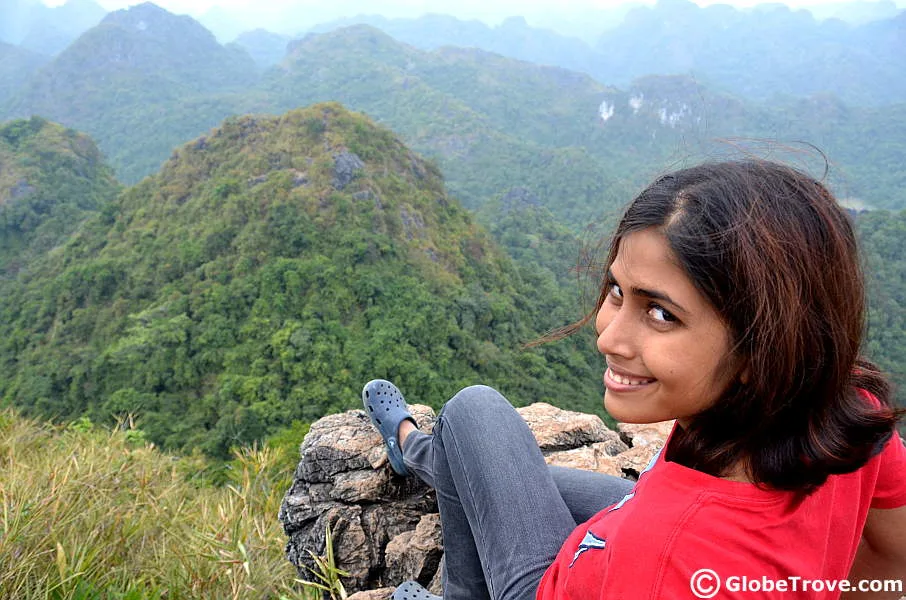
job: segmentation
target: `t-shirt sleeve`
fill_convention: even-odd
[[[871,504],[871,508],[889,509],[906,506],[906,446],[898,434],[894,433],[888,441],[881,453],[879,471]]]

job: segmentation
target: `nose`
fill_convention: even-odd
[[[628,318],[628,311],[605,302],[598,311],[595,322],[596,329],[598,333],[596,344],[598,351],[603,355],[619,356],[629,359],[633,358],[635,354],[632,331],[632,324]]]

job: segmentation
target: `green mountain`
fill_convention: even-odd
[[[0,5],[0,41],[17,45],[40,54],[53,55],[62,50],[76,39],[81,34],[101,21],[107,12],[104,8],[92,0],[69,0],[60,6],[48,7],[39,0],[5,0]]]
[[[56,55],[67,47],[79,37],[84,32],[100,23],[108,12],[100,5],[92,0],[68,0],[64,4],[52,8],[44,7],[33,15],[28,32],[21,40],[20,45],[25,48],[47,55]]]
[[[113,179],[111,169],[105,164],[94,142],[81,134],[36,117],[26,121],[16,121],[0,126],[0,246],[0,281],[6,280],[27,269],[34,259],[63,243],[85,218],[106,207],[118,193],[120,185]]]
[[[19,90],[24,82],[43,65],[47,62],[50,58],[4,42],[0,41],[0,113],[2,113],[3,107],[13,94]]]
[[[149,2],[111,13],[33,76],[10,104],[9,114],[14,117],[25,117],[36,114],[92,134],[110,158],[122,180],[133,181],[156,170],[172,148],[220,122],[225,116],[254,109],[254,99],[244,93],[257,77],[254,62],[241,48],[220,46],[208,31],[189,17],[173,15]]]
[[[257,29],[242,33],[235,39],[234,43],[243,48],[253,59],[259,67],[264,68],[274,66],[281,62],[286,55],[287,46],[291,40],[290,37],[270,32],[263,29]]]
[[[398,40],[424,50],[432,50],[448,46],[475,48],[513,58],[538,64],[555,66],[595,75],[600,57],[591,47],[581,40],[546,29],[529,26],[525,18],[518,16],[507,18],[498,25],[490,26],[478,20],[461,20],[449,15],[427,14],[418,18],[411,19],[397,18],[391,19],[377,15],[362,15],[341,19],[318,25],[310,30],[316,33],[326,33],[337,29],[363,24],[377,28]]]
[[[828,153],[835,188],[855,205],[895,209],[904,207],[902,166],[906,161],[906,104],[866,108],[847,105],[833,96],[789,97],[760,105],[708,87],[688,76],[654,76],[637,79],[624,90],[606,86],[580,73],[513,60],[480,50],[447,47],[427,52],[399,42],[372,27],[357,26],[292,42],[284,62],[260,76],[250,56],[235,43],[224,47],[189,17],[176,17],[150,4],[113,14],[36,75],[16,100],[13,116],[45,115],[95,136],[123,182],[132,183],[155,170],[175,146],[203,133],[228,115],[255,112],[279,113],[316,102],[338,101],[393,129],[415,150],[438,162],[450,189],[468,208],[477,209],[491,198],[518,186],[529,190],[560,221],[577,231],[608,216],[648,179],[670,166],[751,145],[738,139],[774,139],[778,148],[804,139]],[[129,53],[118,52],[120,38],[129,40]]]
[[[638,158],[630,149],[601,147],[603,156],[594,156],[583,144],[597,125],[599,100],[608,89],[587,76],[557,68],[539,66],[472,49],[448,48],[426,53],[398,42],[369,26],[356,26],[322,35],[311,35],[293,45],[283,66],[268,73],[263,87],[281,111],[302,103],[336,100],[365,113],[398,132],[413,148],[439,162],[451,191],[469,208],[476,208],[492,196],[516,187],[528,187],[560,218],[572,224],[592,220],[627,197],[628,177],[614,167]]]
[[[906,104],[875,108],[851,107],[829,96],[757,105],[703,86],[692,78],[681,76],[653,76],[639,79],[623,90],[605,86],[579,73],[517,61],[476,49],[444,48],[426,53],[400,43],[368,26],[355,26],[295,42],[286,61],[265,78],[265,92],[286,110],[296,103],[335,99],[363,111],[399,132],[412,147],[438,161],[452,190],[469,208],[477,208],[491,197],[518,186],[528,188],[557,218],[577,230],[607,214],[631,197],[633,190],[670,164],[738,151],[740,146],[765,145],[755,140],[775,140],[778,148],[804,140],[824,149],[833,165],[834,181],[844,196],[871,206],[890,208],[906,207],[902,184],[903,170],[893,165],[906,163]],[[871,132],[872,144],[865,144],[866,132]]]
[[[80,227],[70,239],[20,276],[0,299],[0,397],[32,414],[69,418],[86,415],[97,423],[133,412],[150,438],[167,448],[198,448],[222,456],[230,446],[261,438],[295,420],[310,421],[327,412],[358,406],[361,384],[372,377],[390,377],[404,385],[411,400],[437,405],[463,385],[480,382],[496,385],[519,403],[545,399],[584,411],[601,412],[599,366],[589,340],[581,337],[530,351],[520,345],[575,317],[576,308],[553,283],[536,274],[529,280],[445,190],[437,168],[411,152],[394,135],[331,103],[272,117],[231,118],[209,134],[177,149],[159,172],[131,188]]]
[[[906,11],[897,11],[893,3],[875,8],[875,17],[858,24],[835,19],[819,21],[807,10],[792,10],[782,4],[765,4],[744,10],[721,3],[700,7],[688,0],[662,0],[651,6],[625,7],[625,16],[614,26],[604,26],[597,16],[596,42],[589,43],[545,29],[529,26],[523,17],[512,17],[493,27],[480,22],[462,20],[446,15],[427,15],[413,19],[391,19],[377,15],[361,15],[320,24],[311,31],[322,33],[357,24],[372,25],[401,41],[427,51],[446,46],[472,47],[518,59],[587,73],[599,81],[625,88],[637,79],[651,75],[689,75],[708,86],[752,100],[768,101],[779,95],[801,97],[830,92],[852,105],[879,105],[906,102],[906,84],[902,80],[900,67],[906,19]],[[862,14],[873,9],[862,2]],[[576,8],[560,11],[564,17]]]

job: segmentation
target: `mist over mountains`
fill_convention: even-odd
[[[26,49],[43,54],[52,55],[62,50],[82,33],[100,22],[108,12],[100,5],[92,0],[70,0],[58,7],[48,7],[39,0],[5,0],[0,7],[0,42],[18,45]]]
[[[615,207],[633,188],[668,162],[721,152],[721,138],[769,138],[785,143],[806,140],[828,151],[842,195],[861,205],[894,208],[903,205],[901,170],[885,168],[906,161],[903,103],[866,106],[848,103],[831,94],[789,95],[767,102],[724,91],[688,75],[653,75],[635,79],[624,87],[613,87],[579,71],[521,61],[474,47],[442,46],[428,51],[402,42],[377,29],[362,25],[337,29],[288,42],[280,64],[265,69],[239,44],[220,45],[212,34],[191,17],[177,16],[149,3],[110,14],[54,58],[45,60],[17,51],[15,77],[22,85],[0,87],[7,101],[0,105],[0,118],[26,117],[36,114],[91,134],[109,158],[121,180],[130,184],[155,171],[175,146],[203,133],[232,114],[278,113],[317,102],[336,101],[367,114],[400,133],[413,148],[439,161],[451,190],[471,209],[514,187],[526,187],[564,223],[575,225],[600,218],[601,206]],[[437,30],[460,22],[440,17],[424,19]],[[688,9],[688,3],[677,0],[647,10]],[[258,32],[258,61],[273,37]],[[503,23],[499,30],[527,30],[524,20]],[[877,59],[878,70],[894,68],[901,63]],[[533,46],[555,48],[555,33],[547,32],[549,43]],[[873,144],[865,144],[864,131],[872,131]],[[871,88],[857,85],[860,95]]]
[[[723,4],[702,8],[687,0],[662,0],[652,7],[637,7],[628,11],[620,24],[600,34],[591,44],[550,30],[529,26],[523,17],[511,17],[493,28],[478,21],[462,21],[444,15],[427,15],[417,19],[389,19],[379,16],[359,16],[321,25],[312,30],[321,32],[358,23],[370,24],[407,43],[428,50],[448,45],[474,47],[539,64],[554,65],[587,73],[599,81],[621,87],[650,74],[684,74],[708,86],[762,101],[784,95],[799,96],[829,92],[848,102],[859,104],[886,104],[906,100],[906,83],[903,79],[902,56],[906,55],[906,12],[863,25],[852,25],[838,19],[818,21],[807,10],[794,11],[781,4],[766,4],[744,11]]]
[[[403,18],[366,13],[368,5],[349,3],[314,10],[308,5],[295,8],[256,6],[255,14],[215,6],[198,18],[222,43],[235,42],[246,49],[262,67],[274,65],[285,57],[288,42],[310,32],[320,33],[356,24],[370,24],[406,43],[428,50],[448,45],[478,48],[522,60],[585,72],[603,83],[625,87],[637,78],[653,74],[690,76],[709,87],[763,101],[782,95],[799,96],[830,92],[849,103],[878,105],[906,100],[906,83],[900,72],[901,57],[906,54],[906,15],[891,1],[842,3],[798,11],[776,3],[741,9],[719,4],[701,7],[688,0],[660,0],[653,7],[628,3],[606,10],[574,7],[554,13],[526,7],[524,15],[501,15],[495,24],[438,14],[415,15]],[[43,55],[55,55],[103,17],[103,9],[91,0],[72,0],[53,10],[34,0],[11,0],[0,9],[0,42],[12,43]],[[331,14],[362,9],[362,14],[335,19]],[[390,3],[383,6],[386,15],[406,12]],[[580,21],[586,30],[578,33],[563,24]]]

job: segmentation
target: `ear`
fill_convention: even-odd
[[[739,380],[743,385],[747,385],[750,381],[751,377],[751,371],[748,362],[740,371],[738,376]]]

